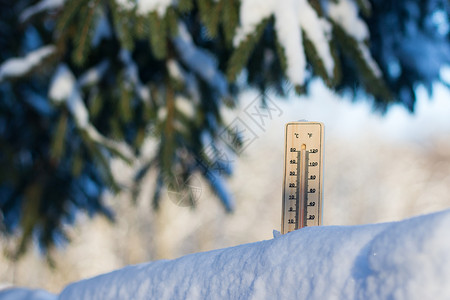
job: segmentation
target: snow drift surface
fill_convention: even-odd
[[[103,275],[71,284],[62,291],[59,299],[409,299],[450,299],[450,215],[448,211],[418,217],[399,222],[372,225],[339,227],[334,226],[306,228],[266,241],[186,256],[173,260],[160,261],[132,266]]]
[[[53,294],[47,292],[47,291],[35,289],[17,288],[7,288],[3,290],[0,290],[0,299],[3,300],[57,300],[57,296]]]

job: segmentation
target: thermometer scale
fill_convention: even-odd
[[[285,133],[284,179],[283,186],[282,218],[281,233],[284,234],[304,227],[321,225],[322,217],[323,154],[324,128],[323,123],[317,122],[291,122],[286,124]]]

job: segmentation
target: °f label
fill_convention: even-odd
[[[322,213],[323,155],[324,125],[319,122],[291,122],[286,124],[285,133],[284,179],[283,186],[282,218],[281,233],[283,234],[308,226],[314,226],[321,225]]]

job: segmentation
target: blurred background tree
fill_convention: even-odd
[[[154,169],[158,172],[152,204],[157,209],[164,188],[182,192],[190,186],[182,184],[194,174],[201,174],[216,193],[227,211],[233,211],[233,200],[221,178],[231,173],[231,167],[221,159],[224,151],[239,151],[242,136],[223,121],[223,107],[233,107],[239,92],[249,87],[261,90],[263,104],[268,90],[285,96],[293,87],[298,94],[306,93],[310,82],[319,76],[334,91],[365,92],[371,97],[376,108],[385,111],[393,103],[400,103],[413,112],[416,99],[415,88],[423,84],[431,94],[433,81],[442,81],[442,69],[450,61],[449,28],[449,4],[446,0],[410,1],[362,0],[315,1],[197,0],[161,1],[129,0],[21,0],[0,2],[0,230],[7,234],[17,233],[20,237],[15,255],[23,253],[32,238],[44,249],[66,239],[64,227],[74,223],[77,212],[84,211],[91,215],[102,214],[113,220],[113,212],[101,201],[104,190],[119,192],[122,188],[111,169],[111,159],[117,157],[132,165],[138,160],[141,167],[135,172],[133,192],[136,197],[147,172]],[[141,156],[145,141],[151,145],[154,155],[149,158]],[[190,205],[196,205],[191,192]]]

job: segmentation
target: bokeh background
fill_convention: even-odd
[[[254,131],[255,137],[238,156],[231,157],[235,174],[227,181],[237,206],[232,214],[227,214],[200,176],[194,181],[198,197],[196,208],[179,206],[166,191],[158,214],[153,210],[151,204],[152,189],[156,174],[150,173],[144,181],[144,190],[136,203],[132,202],[127,190],[117,196],[105,195],[106,201],[117,212],[116,223],[111,223],[103,217],[90,218],[79,214],[75,228],[69,228],[71,244],[59,246],[52,254],[56,264],[52,269],[43,258],[37,248],[31,250],[18,262],[8,260],[5,255],[0,256],[0,284],[43,288],[57,293],[68,283],[129,265],[161,259],[172,259],[191,253],[233,246],[272,238],[273,230],[280,230],[282,177],[283,168],[284,126],[285,122],[305,119],[325,123],[324,226],[353,225],[393,221],[450,208],[450,90],[442,85],[434,85],[434,94],[430,97],[419,87],[415,114],[411,114],[403,107],[392,106],[385,115],[373,110],[370,100],[352,101],[352,97],[339,97],[324,87],[320,80],[312,84],[309,97],[291,96],[281,99],[269,94],[267,98],[279,108],[280,113],[267,117],[263,128],[256,125],[245,111],[260,96],[255,90],[242,93],[237,111],[224,112],[230,125],[237,117]],[[124,184],[128,184],[133,171],[119,161],[112,165]],[[1,243],[11,242],[3,239]]]

